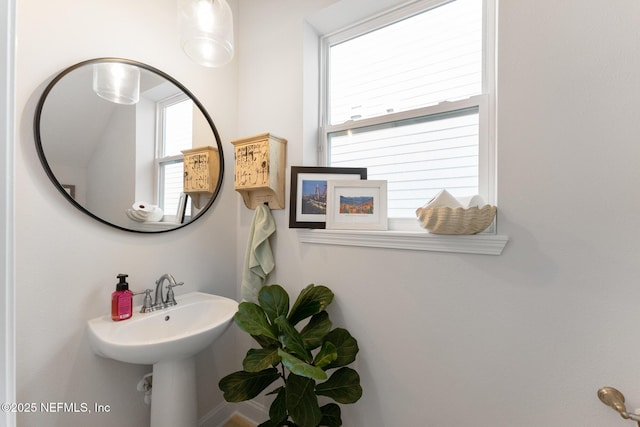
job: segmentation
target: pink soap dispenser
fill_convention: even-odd
[[[117,277],[120,280],[116,287],[116,291],[112,293],[112,305],[111,316],[113,321],[118,321],[127,319],[132,316],[132,298],[133,294],[129,289],[127,281],[126,283],[127,274],[118,274]]]

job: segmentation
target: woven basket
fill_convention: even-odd
[[[430,208],[425,207],[417,209],[416,214],[422,227],[432,233],[437,234],[462,235],[475,234],[484,231],[492,222],[496,214],[496,206],[485,205],[481,207],[461,208],[438,207]]]

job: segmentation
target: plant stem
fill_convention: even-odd
[[[286,378],[286,374],[284,365],[281,362],[280,365],[282,373],[280,374],[283,379],[285,382],[285,384],[287,380]]]

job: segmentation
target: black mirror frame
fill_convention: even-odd
[[[180,229],[195,222],[209,210],[217,198],[221,189],[224,173],[224,159],[221,139],[216,127],[207,111],[198,99],[183,85],[174,78],[162,71],[147,64],[132,60],[120,58],[106,57],[87,60],[78,63],[67,68],[58,74],[46,87],[40,98],[36,107],[33,126],[36,149],[40,161],[47,175],[55,187],[72,205],[85,214],[102,223],[114,228],[130,232],[148,234],[164,233]],[[47,161],[42,144],[40,129],[40,122],[43,108],[48,95],[58,81],[74,70],[87,65],[106,62],[122,63],[139,67],[161,76],[184,92],[193,102],[201,112],[210,126],[214,135],[219,155],[219,179],[210,200],[201,212],[187,223],[180,224],[173,228],[154,231],[130,229],[111,223],[91,212],[76,201],[57,179]]]

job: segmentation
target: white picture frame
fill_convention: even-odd
[[[175,220],[175,222],[179,224],[183,224],[185,219],[186,206],[188,199],[188,194],[184,193],[184,192],[180,194]]]
[[[327,205],[326,228],[337,230],[387,230],[387,180],[340,180],[327,182]]]

